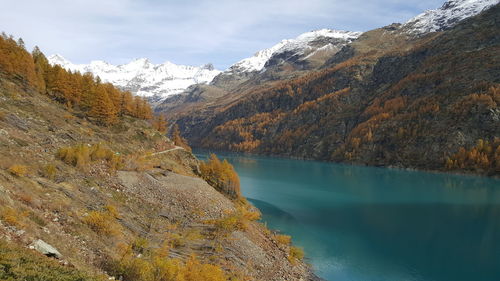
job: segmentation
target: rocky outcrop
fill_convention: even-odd
[[[39,239],[30,244],[29,248],[37,251],[40,253],[49,257],[53,257],[61,260],[62,256],[60,252],[52,246],[40,239]]]

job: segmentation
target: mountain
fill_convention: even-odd
[[[166,111],[177,112],[200,102],[209,103],[223,96],[229,97],[226,101],[231,100],[239,95],[226,96],[230,93],[241,93],[253,87],[270,82],[299,76],[308,71],[321,67],[325,61],[345,46],[357,39],[363,33],[326,29],[322,29],[301,34],[296,38],[283,40],[270,48],[259,51],[253,56],[239,61],[231,66],[225,71],[219,74],[207,85],[194,85],[177,95],[172,95],[157,105],[157,111]]]
[[[491,1],[448,1],[441,9],[427,12],[402,25],[394,24],[366,32],[326,59],[321,67],[295,72],[296,76],[288,77],[270,67],[258,74],[260,84],[251,79],[233,86],[226,93],[208,100],[199,92],[201,99],[192,99],[169,108],[160,106],[172,122],[176,122],[192,145],[199,148],[236,151],[381,166],[449,171],[456,171],[495,175],[500,174],[500,41],[499,4],[491,6]],[[421,33],[435,29],[442,31]],[[443,23],[437,28],[435,22]],[[273,80],[273,76],[283,78]],[[440,19],[435,21],[422,19]]]
[[[462,20],[474,16],[487,9],[499,3],[499,0],[451,0],[446,2],[439,9],[429,10],[411,19],[402,26],[402,29],[412,34],[419,35],[449,29]]]
[[[299,57],[303,59],[307,59],[318,53],[333,49],[339,50],[345,45],[356,39],[362,32],[353,32],[324,29],[304,33],[294,39],[290,39],[284,40],[275,45],[270,48],[259,51],[253,56],[242,60],[234,64],[224,73],[265,71],[265,68],[277,63],[277,57],[284,55],[283,62],[295,57]]]
[[[214,69],[213,65],[209,64],[198,67],[181,65],[177,65],[170,62],[166,62],[162,64],[154,64],[143,58],[134,60],[127,64],[119,65],[113,65],[103,61],[93,61],[89,64],[73,64],[60,55],[53,55],[48,57],[49,63],[60,65],[66,69],[83,73],[90,72],[99,77],[105,82],[109,82],[123,90],[129,91],[140,96],[148,97],[153,102],[157,102],[162,100],[169,96],[182,92],[191,85],[198,84],[208,83],[221,72]]]

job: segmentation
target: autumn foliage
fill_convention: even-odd
[[[183,148],[188,151],[191,151],[191,147],[188,144],[187,140],[182,137],[178,126],[176,123],[173,127],[172,132],[172,137],[171,135],[172,140],[176,146],[179,146]]]
[[[157,114],[152,120],[152,124],[153,128],[160,132],[160,133],[165,134],[167,130],[168,124],[168,123],[166,120],[164,115],[160,114]]]
[[[169,246],[164,246],[154,251],[147,251],[141,250],[144,254],[136,252],[132,245],[124,247],[121,258],[114,263],[111,269],[114,275],[119,276],[120,280],[129,281],[171,281],[175,280],[190,281],[220,281],[233,280],[219,266],[201,262],[196,256],[190,255],[185,262],[179,258],[168,258]]]
[[[468,149],[461,147],[458,152],[446,158],[445,165],[446,169],[451,170],[456,170],[460,169],[465,170],[475,170],[486,171],[492,173],[500,173],[500,138],[496,138],[492,141],[479,139],[474,147]]]
[[[240,189],[240,183],[239,178],[233,166],[226,160],[220,161],[215,154],[211,154],[209,159],[205,162],[202,162],[200,165],[201,176],[211,185],[215,187],[216,189],[226,195],[232,199],[236,199],[241,196]]]
[[[90,73],[81,73],[68,71],[58,65],[51,66],[44,54],[36,46],[31,54],[26,50],[22,38],[17,41],[3,33],[0,37],[0,72],[6,75],[24,82],[31,87],[72,109],[77,109],[100,125],[111,125],[116,123],[121,116],[126,115],[149,120],[152,116],[152,110],[145,99],[133,95],[129,92],[122,91],[108,83],[102,83],[99,77],[95,77]]]

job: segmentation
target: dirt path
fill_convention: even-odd
[[[171,151],[178,150],[182,150],[180,149],[184,150],[185,149],[179,146],[175,146],[174,148],[158,152],[152,154],[153,156],[156,155],[167,153]]]

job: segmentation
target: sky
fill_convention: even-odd
[[[365,31],[397,22],[404,22],[425,10],[439,8],[445,0],[259,0],[78,0],[0,0],[0,30],[18,37],[22,37],[29,49],[38,45],[46,55],[59,54],[74,63],[88,63],[93,60],[102,60],[115,64],[124,64],[136,58],[147,58],[154,63],[169,61],[177,64],[198,65],[213,63],[216,68],[223,70],[239,60],[251,56],[259,50],[270,47],[284,39],[294,38],[305,32],[324,28],[355,31]]]

